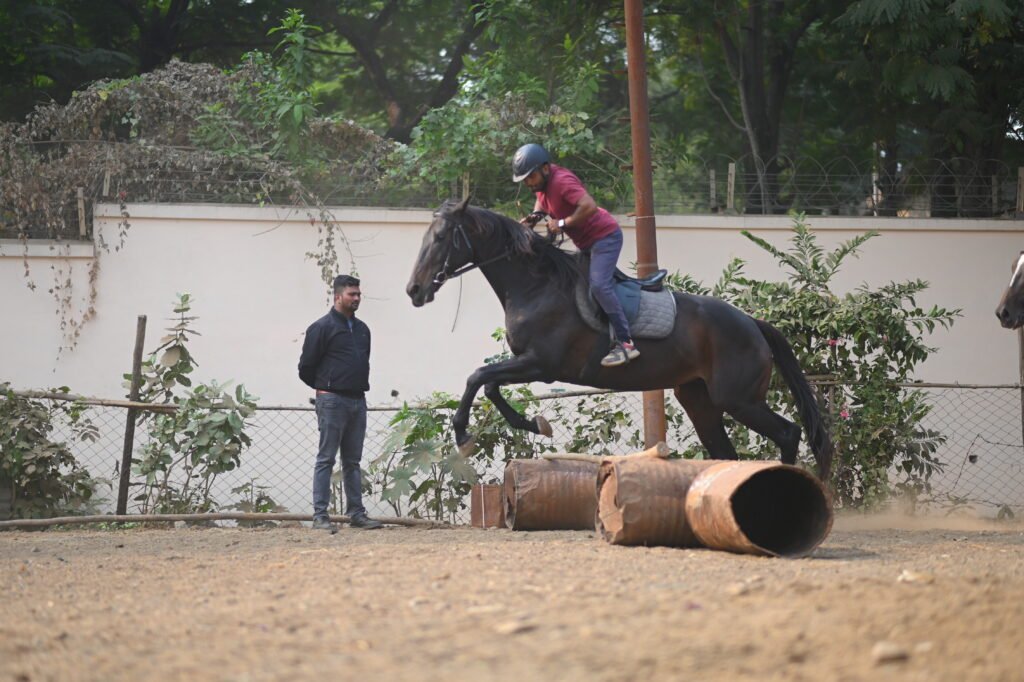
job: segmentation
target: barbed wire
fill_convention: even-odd
[[[709,158],[691,156],[653,169],[655,208],[661,214],[781,214],[793,209],[813,215],[916,217],[1014,217],[1019,203],[1019,170],[999,160],[956,157],[894,161],[842,157],[827,159],[781,155],[767,160],[750,156],[730,157],[721,155]],[[87,236],[92,234],[92,206],[98,202],[165,203],[223,203],[293,205],[295,187],[252,160],[215,154],[187,146],[77,140],[49,140],[20,145],[53,165],[73,164],[77,147],[105,147],[117,164],[90,164],[79,171],[85,202],[81,207],[74,192],[50,193],[39,206],[37,219],[22,209],[14,210],[14,202],[0,191],[0,237],[80,239],[83,210]],[[489,207],[507,207],[524,202],[522,189],[497,172],[452,183],[399,180],[390,176],[379,157],[345,159],[345,167],[363,169],[351,175],[332,173],[306,181],[307,188],[327,206],[398,207],[432,209],[445,198],[469,193],[474,203]],[[602,203],[612,211],[629,212],[633,205],[632,188],[622,185],[622,196],[604,197]],[[578,174],[588,183],[586,169]],[[67,180],[49,185],[64,186]]]

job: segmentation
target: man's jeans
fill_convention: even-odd
[[[347,516],[354,516],[367,513],[362,503],[360,464],[366,427],[366,403],[364,398],[351,398],[330,393],[316,395],[316,408],[320,437],[313,481],[313,497],[314,517],[327,518],[330,499],[332,470],[340,447],[342,477]]]
[[[597,241],[589,248],[590,258],[589,280],[591,291],[596,301],[607,315],[613,327],[618,341],[622,342],[629,341],[631,337],[629,326],[621,304],[614,291],[613,276],[623,244],[622,230],[617,231]]]

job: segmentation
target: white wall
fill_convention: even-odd
[[[21,389],[67,385],[76,393],[112,397],[124,395],[120,375],[130,368],[137,314],[148,315],[147,352],[157,345],[177,291],[195,295],[196,328],[203,334],[192,343],[200,380],[240,380],[266,404],[304,404],[309,392],[295,375],[304,327],[328,310],[328,297],[316,265],[304,255],[316,248],[317,233],[303,210],[212,205],[129,205],[131,226],[122,250],[103,252],[83,243],[55,248],[0,241],[0,378]],[[811,225],[826,248],[868,229],[882,231],[839,276],[841,288],[921,277],[932,284],[919,303],[962,308],[964,314],[951,331],[937,331],[929,341],[941,350],[921,368],[918,379],[972,383],[1015,383],[1018,377],[1017,336],[1000,328],[992,311],[1009,277],[1011,261],[1024,245],[1024,221],[832,218],[811,218]],[[488,335],[504,322],[500,307],[480,273],[472,272],[459,281],[446,284],[432,304],[416,310],[403,291],[431,215],[429,211],[340,208],[332,211],[351,243],[365,298],[360,313],[373,332],[370,404],[387,404],[392,388],[408,400],[436,390],[460,393],[467,375],[498,348]],[[665,216],[657,218],[660,265],[712,283],[734,255],[749,260],[748,275],[765,278],[783,277],[772,259],[738,233],[745,228],[785,248],[791,223],[786,217]],[[83,329],[76,348],[57,355],[63,339],[53,297],[48,292],[56,271],[70,271],[76,296],[74,306],[81,310],[94,251],[99,259],[95,316]],[[117,240],[118,207],[98,205],[95,220],[109,242]],[[627,234],[622,269],[636,258],[631,219],[621,218]],[[37,290],[26,288],[25,262]]]

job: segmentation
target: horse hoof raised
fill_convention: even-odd
[[[475,437],[469,436],[463,443],[458,445],[458,453],[464,458],[470,458],[476,451]]]
[[[538,434],[547,437],[553,437],[553,431],[549,422],[542,416],[534,416],[534,421]]]

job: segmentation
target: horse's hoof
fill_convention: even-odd
[[[464,442],[458,445],[458,453],[464,458],[470,458],[476,451],[475,437],[469,436]]]
[[[542,416],[534,416],[534,421],[538,434],[549,438],[553,436],[553,431],[549,422]]]

